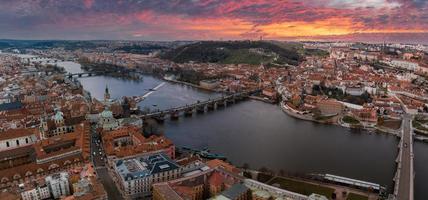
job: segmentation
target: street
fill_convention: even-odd
[[[91,159],[97,174],[98,180],[100,180],[104,187],[107,193],[109,199],[116,200],[120,200],[124,199],[121,194],[119,190],[113,180],[110,176],[108,172],[107,167],[105,163],[105,156],[103,148],[102,150],[101,140],[97,134],[96,133],[96,125],[92,125],[91,128]]]

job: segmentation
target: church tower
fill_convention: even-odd
[[[109,90],[107,85],[106,85],[104,97],[104,102],[108,102],[108,101],[110,98]]]

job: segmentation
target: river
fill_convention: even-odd
[[[235,165],[240,166],[244,163],[248,163],[250,168],[257,169],[261,167],[266,167],[277,171],[281,169],[287,172],[300,173],[328,173],[377,183],[387,186],[391,190],[393,183],[392,181],[396,165],[394,161],[397,155],[398,138],[390,135],[371,133],[364,131],[355,131],[332,125],[324,125],[295,119],[283,113],[278,106],[251,100],[245,102],[241,102],[224,109],[208,113],[195,115],[189,118],[181,118],[177,121],[166,121],[163,128],[166,136],[170,138],[179,146],[188,146],[200,148],[207,147],[215,153],[223,154]],[[103,76],[79,79],[85,89],[91,93],[94,98],[103,98],[104,89],[107,84],[113,98],[119,98],[123,96],[142,95],[150,88],[154,87],[164,81],[150,76],[143,76],[143,81],[138,82]],[[160,109],[193,103],[198,100],[202,100],[219,96],[219,94],[210,93],[179,84],[166,83],[163,87],[154,92],[142,102],[140,106]],[[428,192],[425,182],[428,178],[428,145],[423,143],[415,142],[415,168],[416,172],[415,187],[415,199],[419,200],[428,199]],[[80,72],[79,64],[68,62],[61,62],[57,65],[65,67],[68,72]]]

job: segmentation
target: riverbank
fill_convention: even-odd
[[[319,123],[320,122],[316,120],[311,116],[306,115],[302,114],[298,114],[298,111],[288,106],[283,102],[281,102],[280,105],[281,108],[283,112],[284,112],[290,116],[291,116],[298,119],[309,121],[315,122]]]
[[[344,183],[335,182],[322,178],[322,175],[295,175],[289,174],[283,171],[280,173],[275,173],[271,172],[267,169],[262,169],[267,171],[263,172],[256,170],[246,169],[242,169],[244,177],[259,181],[266,184],[270,185],[300,194],[308,196],[314,193],[322,195],[330,199],[332,196],[336,196],[336,200],[348,200],[349,196],[357,195],[361,197],[361,199],[372,200],[377,200],[384,191],[373,192],[367,189],[362,188],[358,188],[357,186],[342,184]]]
[[[259,96],[249,96],[249,98],[255,100],[260,101],[266,103],[272,104],[276,104],[277,103],[273,101]]]
[[[224,93],[226,92],[224,92],[215,90],[207,88],[194,84],[182,81],[180,81],[164,77],[162,77],[162,81],[163,80],[173,83],[180,84],[193,87],[199,89],[211,92]]]
[[[342,121],[340,116],[335,116],[340,118],[336,119],[338,120],[328,121],[329,122],[314,119],[312,115],[307,115],[297,113],[300,111],[294,110],[294,109],[281,102],[280,105],[282,111],[288,115],[301,120],[309,121],[322,124],[326,124],[335,125],[350,129],[366,130],[370,132],[375,131],[379,131],[385,133],[391,134],[395,136],[399,136],[399,130],[396,130],[385,127],[375,126],[370,126],[354,125],[346,123]]]

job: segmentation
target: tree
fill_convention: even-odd
[[[285,176],[285,171],[282,169],[279,170],[279,175],[283,177]]]
[[[242,167],[244,170],[248,170],[249,168],[249,164],[248,163],[244,163]]]
[[[266,167],[262,167],[258,170],[263,173],[267,173],[269,171]]]
[[[251,80],[257,82],[259,82],[260,79],[259,76],[255,73],[253,74],[248,78]]]

